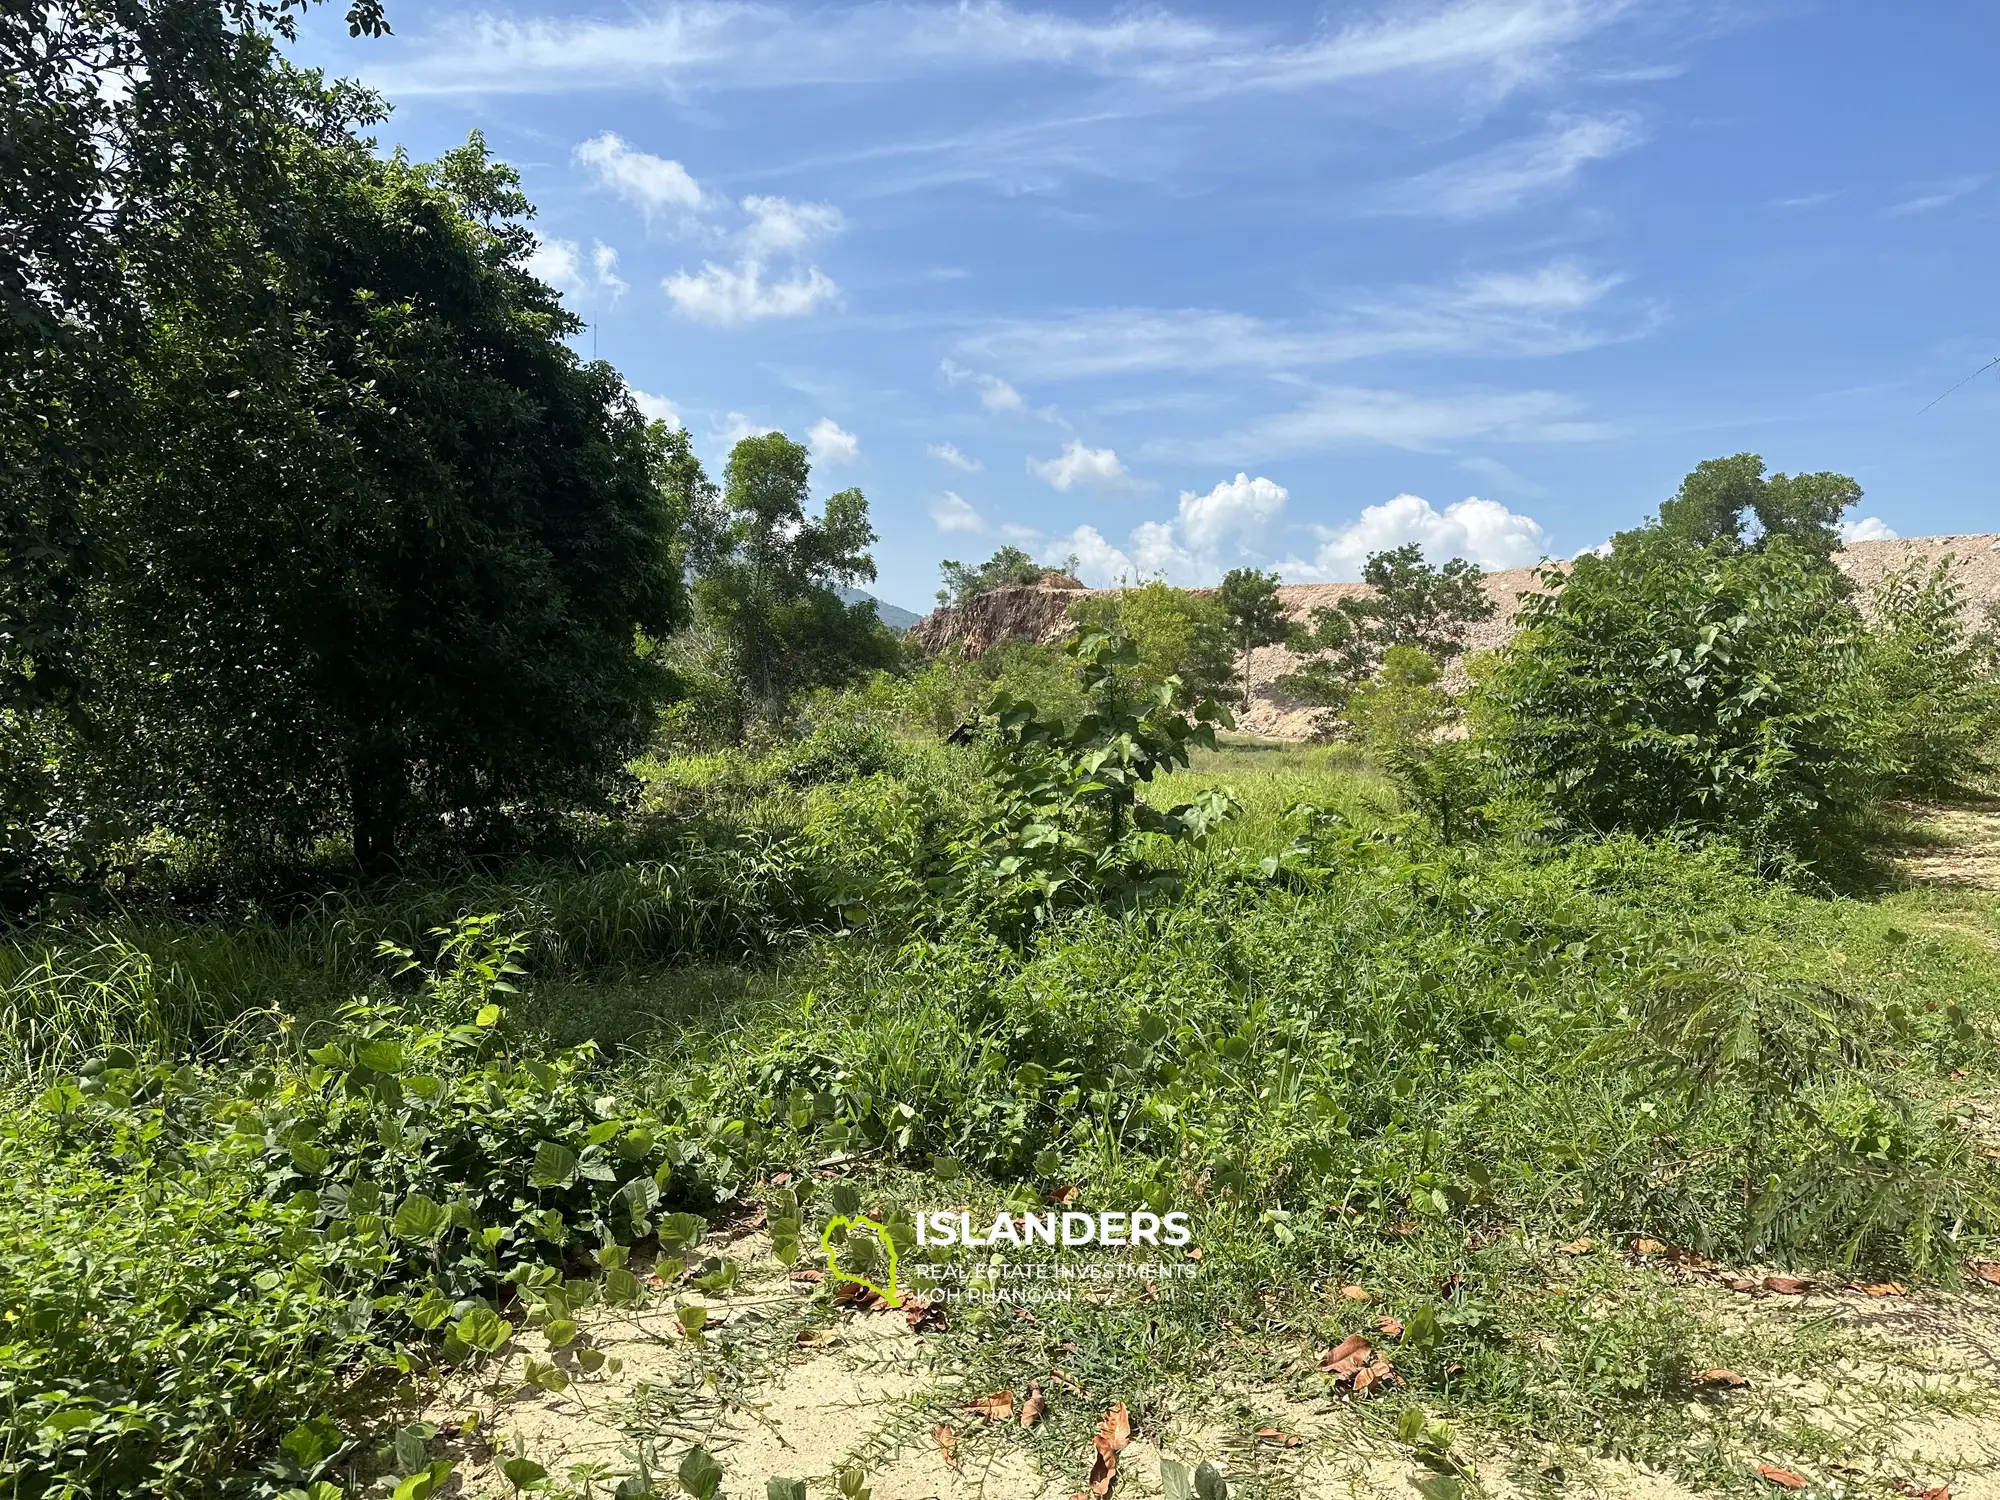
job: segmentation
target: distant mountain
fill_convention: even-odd
[[[923,617],[918,614],[880,600],[865,592],[851,587],[844,587],[836,590],[843,601],[850,605],[866,600],[875,603],[878,617],[884,625],[898,632],[906,631]]]

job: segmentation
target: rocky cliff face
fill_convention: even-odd
[[[1003,640],[1017,639],[1053,644],[1070,632],[1069,606],[1093,592],[1081,586],[1044,585],[999,589],[980,594],[962,604],[934,611],[910,630],[909,639],[932,654],[956,644],[974,656]]]
[[[956,643],[975,655],[1002,640],[1021,639],[1053,644],[1069,633],[1071,604],[1100,590],[1044,586],[998,590],[958,606],[933,612],[911,631],[911,638],[932,653]],[[1928,567],[1950,553],[1975,616],[2000,600],[2000,533],[1857,542],[1842,550],[1835,560],[1865,592],[1891,571],[1915,561]],[[1242,730],[1275,738],[1304,739],[1312,733],[1320,711],[1288,699],[1275,688],[1275,680],[1294,669],[1296,658],[1282,646],[1253,650],[1249,665],[1251,703],[1238,717]],[[1471,630],[1468,651],[1490,650],[1508,639],[1520,597],[1538,586],[1534,569],[1522,568],[1487,575],[1486,587],[1497,608],[1494,615]],[[1365,584],[1349,583],[1281,587],[1280,595],[1288,614],[1303,623],[1313,610],[1364,591]]]

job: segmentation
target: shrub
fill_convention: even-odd
[[[1581,556],[1566,574],[1550,569],[1542,575],[1549,590],[1524,601],[1517,634],[1484,677],[1476,700],[1481,733],[1507,775],[1543,793],[1560,817],[1577,829],[1657,834],[1683,825],[1737,837],[1766,864],[1834,860],[1876,803],[1880,777],[1865,713],[1863,623],[1832,565],[1778,538],[1758,550],[1693,546],[1657,530],[1627,535],[1609,557]]]
[[[1182,707],[1228,694],[1234,682],[1235,656],[1228,614],[1215,599],[1155,581],[1141,586],[1088,597],[1071,608],[1079,630],[1085,634],[1121,633],[1135,643],[1139,657],[1129,675],[1132,684],[1144,692],[1172,677],[1179,680],[1177,704]]]
[[[1947,555],[1927,571],[1917,562],[1887,575],[1875,588],[1866,666],[1884,759],[1899,788],[1921,794],[1940,793],[1990,767],[1989,753],[2000,732],[2000,649],[1972,632],[1952,556]]]

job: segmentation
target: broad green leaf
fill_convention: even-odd
[[[404,1200],[393,1219],[393,1231],[399,1239],[417,1243],[432,1243],[441,1237],[448,1226],[449,1217],[446,1209],[433,1200],[418,1194],[414,1194]]]
[[[404,1478],[393,1492],[392,1500],[431,1500],[438,1495],[456,1468],[455,1461],[435,1461],[422,1471]]]
[[[678,1466],[677,1475],[683,1488],[696,1500],[713,1500],[720,1486],[723,1476],[723,1470],[702,1446],[696,1446],[689,1451]]]
[[[495,1352],[504,1346],[513,1334],[513,1326],[489,1307],[482,1305],[476,1307],[462,1318],[453,1330],[457,1337],[472,1349],[487,1353]]]
[[[279,1445],[300,1468],[309,1470],[331,1457],[343,1446],[346,1437],[326,1416],[316,1416],[297,1426],[282,1439]]]
[[[575,1182],[578,1168],[577,1153],[558,1143],[545,1141],[538,1144],[529,1179],[531,1186],[544,1189],[569,1187]]]

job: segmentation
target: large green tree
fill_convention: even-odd
[[[1292,636],[1292,648],[1307,660],[1277,682],[1281,691],[1302,702],[1338,710],[1357,685],[1375,674],[1388,651],[1399,646],[1414,647],[1441,665],[1463,653],[1473,624],[1491,618],[1497,608],[1486,591],[1484,571],[1464,558],[1452,558],[1439,567],[1426,562],[1420,544],[1413,543],[1370,555],[1362,572],[1367,591],[1312,610],[1310,626]]]
[[[1837,473],[1767,474],[1762,457],[1747,452],[1704,461],[1685,477],[1674,496],[1662,504],[1656,524],[1660,531],[1696,547],[1759,545],[1781,538],[1803,551],[1828,558],[1840,546],[1839,523],[1844,512],[1861,499],[1862,489],[1853,479]],[[1622,533],[1615,541],[1619,546],[1639,533]]]
[[[868,550],[875,540],[863,492],[850,488],[827,498],[818,517],[810,513],[810,454],[779,431],[739,440],[727,463],[719,502],[694,529],[701,538],[695,594],[698,616],[725,653],[733,737],[741,740],[751,720],[782,721],[797,692],[838,684],[868,671],[891,666],[900,658],[900,645],[878,620],[872,600],[844,603],[837,589],[876,579],[876,569]]]
[[[1240,669],[1239,702],[1247,707],[1249,700],[1249,659],[1253,648],[1285,641],[1294,635],[1294,628],[1279,597],[1280,577],[1249,568],[1235,568],[1226,573],[1216,596],[1228,619],[1231,639],[1237,649]]]
[[[155,309],[152,346],[131,364],[137,416],[154,447],[94,492],[86,513],[107,554],[90,587],[99,758],[109,799],[137,816],[239,842],[296,845],[344,830],[364,866],[387,864],[417,820],[476,824],[592,796],[644,740],[666,679],[636,648],[683,618],[676,508],[655,473],[669,458],[608,365],[581,363],[564,341],[580,324],[526,268],[528,207],[510,170],[491,161],[478,139],[429,166],[378,157],[347,135],[291,140],[285,198],[219,220],[212,259],[235,275]]]

